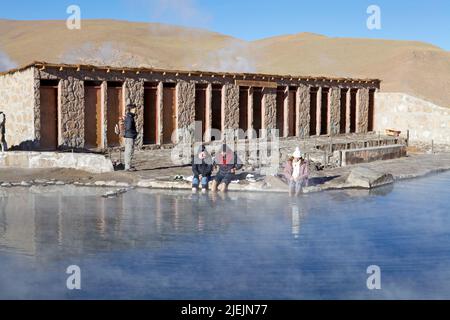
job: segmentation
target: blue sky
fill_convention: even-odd
[[[82,18],[109,18],[136,21],[158,22],[204,28],[247,40],[253,40],[277,35],[302,32],[313,32],[335,37],[352,37],[379,38],[401,40],[417,40],[431,43],[450,51],[450,1],[446,0],[370,0],[324,0],[320,1],[288,0],[283,1],[251,0],[111,0],[107,1],[93,0],[14,0],[0,3],[0,18],[25,20],[44,19],[67,19],[66,8],[72,4],[80,5]],[[368,30],[365,22],[369,16],[366,12],[368,6],[374,4],[381,8],[381,30]]]

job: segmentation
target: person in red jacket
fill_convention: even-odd
[[[216,155],[215,164],[219,169],[212,186],[212,191],[215,192],[218,190],[219,185],[223,184],[223,187],[221,189],[222,192],[226,192],[231,181],[235,180],[235,175],[237,170],[240,170],[243,166],[241,160],[238,158],[237,153],[233,152],[225,143],[222,147],[222,151]]]

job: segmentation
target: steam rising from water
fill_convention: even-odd
[[[174,23],[186,26],[197,27],[206,27],[212,19],[212,16],[199,5],[197,0],[154,0],[150,1],[146,0],[128,0],[127,2],[132,10],[143,10],[149,12],[149,18],[153,21],[155,21],[173,24]]]
[[[208,53],[200,62],[190,65],[190,68],[201,70],[225,72],[256,72],[255,59],[249,45],[243,41],[231,40],[226,45],[219,49]]]
[[[123,50],[117,45],[111,42],[107,42],[100,45],[96,45],[92,43],[86,43],[81,47],[67,51],[61,58],[62,63],[76,64],[80,63],[82,64],[105,65],[123,67],[138,67],[143,63],[141,58]]]
[[[17,65],[7,54],[0,50],[0,72],[9,70],[13,69],[17,67]]]

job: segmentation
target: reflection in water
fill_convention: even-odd
[[[187,195],[183,193],[168,195],[143,190],[113,199],[107,199],[99,196],[104,190],[93,193],[92,189],[85,189],[81,197],[68,194],[63,190],[48,192],[44,189],[30,193],[24,189],[19,192],[2,198],[0,217],[0,249],[25,253],[31,256],[60,257],[69,252],[79,254],[118,250],[140,246],[159,247],[169,235],[183,234],[187,232],[203,232],[208,229],[207,223],[215,229],[224,230],[227,224],[227,217],[219,215],[211,215],[210,209],[217,207],[233,211],[233,202],[228,196],[206,195]],[[239,199],[240,205],[246,202]]]
[[[450,173],[403,183],[374,191],[354,190],[305,195],[294,201],[285,195],[232,193],[207,195],[173,191],[169,193],[142,189],[134,190],[113,199],[101,198],[105,190],[91,188],[55,187],[1,190],[0,198],[0,298],[109,298],[202,299],[401,298],[450,298],[450,285],[445,281],[450,275],[450,228],[449,201],[446,191],[450,182]],[[84,289],[80,292],[67,292],[65,288],[65,268],[72,264],[80,265],[84,276]],[[366,289],[366,268],[373,264],[380,265],[383,275],[383,289],[377,293]]]

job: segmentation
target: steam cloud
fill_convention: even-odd
[[[256,71],[255,60],[254,54],[247,43],[243,41],[231,40],[218,50],[209,52],[206,57],[203,58],[201,62],[196,63],[189,66],[191,68],[205,70],[224,72],[247,72],[251,73]]]
[[[91,43],[86,43],[81,47],[67,51],[61,58],[62,62],[72,64],[84,64],[105,65],[121,67],[127,66],[132,67],[138,67],[141,63],[141,59],[134,55],[123,50],[118,45],[108,42],[100,45],[96,45]]]
[[[9,70],[13,69],[17,67],[17,65],[7,54],[2,51],[0,51],[0,72]]]
[[[210,14],[199,7],[196,0],[154,0],[150,1],[146,0],[135,0],[130,2],[134,8],[143,8],[150,12],[150,18],[153,20],[157,20],[161,22],[167,22],[171,23],[178,22],[183,25],[190,26],[206,26],[211,19]]]

